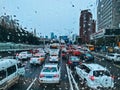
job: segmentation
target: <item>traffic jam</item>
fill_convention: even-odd
[[[1,58],[0,61],[0,90],[119,90],[120,88],[120,75],[119,73],[120,69],[119,64],[116,64],[108,59],[109,54],[106,55],[92,51],[85,47],[77,45],[69,45],[56,43],[52,43],[48,45],[46,45],[42,48],[35,48],[31,50],[25,51],[17,52],[14,58]]]

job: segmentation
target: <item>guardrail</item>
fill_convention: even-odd
[[[0,43],[0,52],[7,51],[15,51],[28,50],[36,48],[44,47],[44,45],[34,45],[22,44],[8,43]]]

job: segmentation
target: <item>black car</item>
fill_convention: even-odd
[[[94,56],[90,53],[84,53],[80,55],[80,58],[82,62],[94,62]]]
[[[74,68],[76,66],[80,64],[80,60],[79,57],[75,56],[69,56],[68,65],[70,68]]]

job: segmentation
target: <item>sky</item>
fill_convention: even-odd
[[[79,34],[79,19],[81,10],[90,9],[92,10],[90,11],[94,14],[93,18],[96,18],[95,13],[95,6],[96,8],[95,1],[97,0],[0,0],[0,16],[4,15],[5,12],[8,15],[10,15],[14,18],[19,20],[20,26],[21,24],[23,28],[26,27],[28,28],[26,30],[31,32],[35,29],[36,29],[37,35],[40,36],[50,36],[50,33],[53,32],[57,35],[68,35],[72,33],[73,34]],[[12,16],[16,15],[16,17],[14,17]]]

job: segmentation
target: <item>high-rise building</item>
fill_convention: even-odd
[[[54,34],[55,33],[51,32],[51,39],[54,39]]]
[[[120,27],[120,0],[98,0],[97,13],[97,19],[98,21],[97,22],[98,30],[105,29],[119,29]]]
[[[81,10],[80,21],[79,27],[80,25],[79,35],[82,40],[82,43],[89,43],[90,41],[90,35],[95,32],[95,29],[96,23],[92,18],[92,12],[91,14],[90,10],[84,10],[82,12]]]

